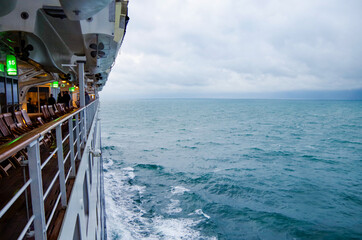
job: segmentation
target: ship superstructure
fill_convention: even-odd
[[[0,0],[0,182],[0,235],[2,239],[106,239],[100,133],[99,104],[98,93],[105,84],[124,38],[128,21],[128,1],[94,0]]]

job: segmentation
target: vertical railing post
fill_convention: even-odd
[[[84,109],[80,112],[80,116],[81,130],[80,128],[81,132],[81,143],[82,147],[84,143],[85,146],[86,140],[86,134],[85,127],[86,129],[85,123],[86,125],[85,118],[86,118],[85,115],[85,111]]]
[[[85,106],[85,86],[84,69],[84,62],[80,61],[81,62],[77,62],[78,66],[78,73],[79,87],[80,105],[81,108]]]
[[[35,216],[34,221],[34,236],[36,240],[43,240],[47,239],[46,234],[46,225],[44,205],[43,198],[43,189],[41,169],[39,142],[40,141],[36,140],[30,144],[27,148],[29,167],[29,177],[31,180],[31,194],[33,214]]]
[[[80,125],[79,121],[79,117],[77,113],[75,116],[76,122],[76,138],[78,139],[77,142],[77,149],[78,153],[77,158],[79,160],[81,160],[81,152],[80,145],[81,137],[79,137],[79,123]]]
[[[82,129],[83,127],[83,122],[82,113],[84,112],[80,111],[79,114],[79,125],[80,139],[80,143],[82,147],[83,145],[83,133]]]
[[[84,68],[84,62],[78,62],[78,74],[79,86],[80,104],[80,108],[85,107],[85,87]],[[82,137],[84,140],[85,142],[86,134],[86,109],[84,109],[81,114],[81,122],[83,122],[82,127]]]
[[[61,202],[63,207],[65,207],[67,204],[67,200],[65,182],[64,164],[63,161],[64,157],[63,152],[62,133],[61,124],[59,124],[56,128],[56,141],[58,150],[57,151],[58,164],[59,174],[59,182],[61,194]]]
[[[75,177],[76,171],[74,153],[74,143],[73,124],[73,117],[69,118],[71,119],[68,119],[69,138],[70,155],[71,167],[72,167],[71,174],[72,177]]]

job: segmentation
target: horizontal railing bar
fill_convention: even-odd
[[[55,149],[46,160],[41,166],[41,169],[43,169],[45,165],[49,162],[56,152],[57,152],[58,148],[55,148]]]
[[[20,240],[24,239],[24,237],[31,224],[32,224],[35,218],[35,217],[33,214],[29,220],[21,233],[17,239]]]
[[[26,147],[35,140],[43,136],[50,131],[56,127],[74,116],[99,101],[97,100],[93,101],[86,106],[64,115],[31,131],[24,134],[19,137],[0,146],[0,163]]]
[[[67,183],[67,181],[70,175],[72,168],[71,166],[70,169],[68,171],[67,175],[65,179],[65,183]]]
[[[73,131],[76,130],[76,126],[77,127],[76,125],[73,129]]]
[[[69,132],[66,137],[62,140],[62,143],[64,143],[67,139],[69,136]]]
[[[55,176],[50,184],[43,197],[43,201],[46,201],[44,200],[48,197],[47,196],[50,192],[53,186],[59,175],[59,169],[56,174],[55,175]]]
[[[60,194],[59,192],[58,197],[53,208],[48,220],[46,227],[47,231],[48,229],[50,224],[56,210],[57,206],[59,203],[61,196],[61,192]]]
[[[77,151],[74,157],[74,159],[76,159],[78,155],[79,151]]]
[[[64,159],[63,162],[64,165],[65,163],[69,157],[70,155],[70,150]]]
[[[78,138],[74,141],[73,146],[75,146],[76,142],[77,144],[78,139]]]
[[[0,213],[0,218],[2,217],[13,204],[26,189],[30,184],[32,181],[30,178],[23,186],[12,198],[1,210]]]

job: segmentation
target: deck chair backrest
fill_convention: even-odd
[[[46,124],[45,123],[41,117],[38,117],[37,119],[40,124],[42,125]]]
[[[15,114],[15,117],[18,124],[21,128],[25,128],[26,126],[23,119],[22,114],[20,111],[17,111],[13,114]]]
[[[28,126],[32,126],[33,124],[33,123],[25,110],[21,110],[21,113],[25,121]]]
[[[49,118],[52,118],[52,116],[49,111],[47,105],[44,105],[44,109],[47,114]]]
[[[54,112],[57,116],[61,115],[61,111],[57,108],[56,104],[53,105]]]
[[[52,117],[56,117],[56,115],[53,109],[52,105],[48,105],[48,107],[47,105],[48,111]]]
[[[66,112],[62,104],[60,103],[58,103],[57,106],[62,113],[65,114]]]
[[[12,114],[10,113],[4,113],[3,116],[3,118],[5,122],[10,129],[11,130],[16,129],[17,127],[17,126],[14,121],[12,117]]]
[[[46,119],[50,118],[47,113],[44,106],[41,106],[41,111],[42,113],[44,118]]]
[[[3,114],[0,114],[0,131],[4,138],[5,137],[12,136],[12,135],[5,123],[3,118]]]
[[[69,108],[67,107],[66,106],[64,103],[61,103],[61,105],[65,112],[69,112]]]
[[[59,103],[55,104],[54,106],[57,111],[61,113],[62,111],[60,107]]]

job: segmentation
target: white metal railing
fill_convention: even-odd
[[[0,219],[5,215],[19,197],[23,194],[27,195],[27,189],[30,185],[32,216],[28,216],[29,219],[19,235],[18,239],[23,239],[26,234],[30,232],[30,227],[33,226],[34,232],[29,235],[34,235],[36,240],[47,238],[47,231],[52,221],[60,201],[62,207],[67,207],[67,193],[66,184],[70,177],[76,177],[76,160],[81,160],[81,147],[84,147],[89,137],[95,138],[94,133],[87,138],[87,133],[91,132],[90,129],[94,124],[92,124],[98,108],[99,100],[97,99],[88,105],[72,113],[58,119],[54,121],[54,124],[48,124],[39,130],[33,130],[36,137],[34,139],[26,135],[26,140],[13,144],[16,145],[24,145],[27,151],[28,159],[24,162],[28,164],[29,178],[21,188],[0,211]],[[50,154],[42,164],[41,162],[40,145],[41,141],[46,134],[55,129],[56,135],[56,148]],[[42,171],[55,155],[57,156],[57,171],[44,193],[42,178]],[[60,191],[54,204],[52,205],[49,217],[46,219],[44,203],[49,196],[58,179]],[[6,157],[14,153],[9,153],[0,148],[0,157]],[[62,136],[62,126],[67,126],[69,130],[67,136]],[[65,157],[63,144],[68,140],[68,145],[69,149]],[[70,160],[70,166],[67,172],[65,172],[65,163]],[[20,146],[14,146],[14,149],[19,149]]]

